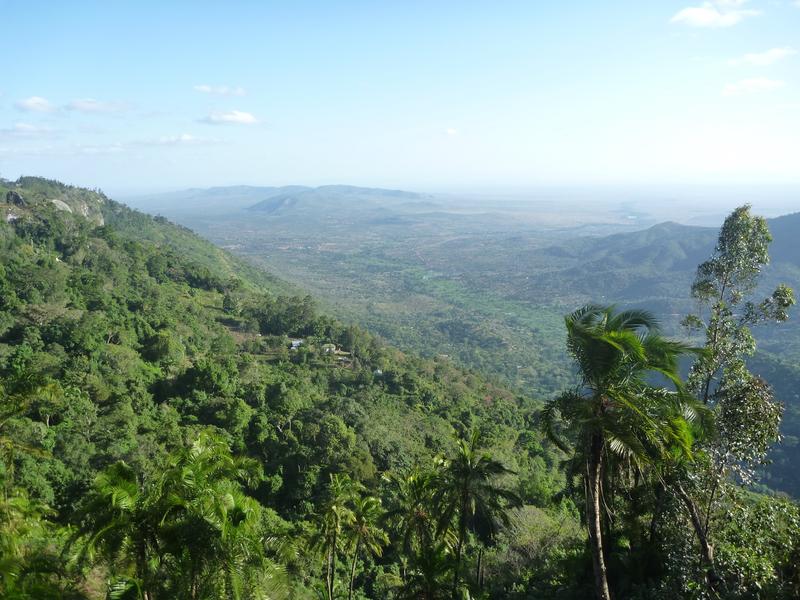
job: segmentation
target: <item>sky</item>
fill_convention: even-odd
[[[800,185],[800,0],[517,1],[356,1],[206,2],[201,1],[53,2],[0,0],[3,33],[0,57],[0,178],[40,175],[115,193],[131,193],[233,184],[281,185],[342,183],[435,191],[508,189],[542,185]]]

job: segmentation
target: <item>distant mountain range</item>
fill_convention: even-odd
[[[386,207],[401,208],[410,203],[406,208],[418,209],[433,208],[437,205],[431,202],[431,196],[406,191],[338,185],[330,185],[314,188],[282,188],[276,193],[250,207],[250,210],[274,214],[289,211],[297,212],[338,210],[343,207],[363,210],[368,209],[378,209]]]
[[[542,248],[532,248],[516,256],[514,261],[519,267],[518,280],[513,287],[512,295],[521,299],[563,297],[564,290],[570,290],[571,295],[581,295],[599,300],[647,305],[667,313],[672,311],[676,304],[685,305],[687,300],[686,291],[691,284],[697,265],[707,259],[713,251],[719,229],[689,226],[666,222],[643,230],[600,237],[577,237]],[[774,239],[770,249],[771,263],[765,271],[762,282],[764,290],[783,280],[800,287],[800,212],[767,220]],[[534,272],[529,272],[524,265],[535,265]],[[508,264],[509,269],[516,268],[514,264]]]
[[[669,335],[682,335],[679,319],[696,309],[689,292],[698,265],[709,258],[717,241],[718,229],[665,221],[645,228],[665,206],[633,216],[629,208],[519,199],[506,205],[500,200],[462,204],[460,198],[351,186],[236,187],[181,192],[150,197],[150,207],[140,198],[131,204],[165,215],[250,258],[317,296],[346,319],[360,322],[400,345],[427,355],[444,354],[526,390],[534,386],[544,394],[563,386],[568,375],[563,356],[561,316],[587,301],[646,308],[657,314]],[[779,327],[767,325],[756,330],[759,351],[752,368],[769,379],[786,408],[783,445],[774,453],[770,484],[800,495],[800,481],[793,474],[793,465],[800,452],[800,397],[796,391],[800,358],[800,310],[794,310],[789,322]],[[774,239],[770,248],[771,264],[764,270],[758,295],[767,296],[779,282],[800,290],[800,212],[767,220]],[[676,209],[673,219],[685,221],[688,215]]]
[[[132,205],[148,211],[155,210],[174,213],[200,211],[226,212],[240,210],[250,210],[271,214],[337,209],[343,206],[360,209],[390,207],[397,208],[407,203],[418,203],[416,209],[431,209],[437,206],[430,195],[398,190],[340,185],[328,185],[317,187],[291,185],[274,187],[244,186],[230,186],[188,190],[143,196],[127,199]]]

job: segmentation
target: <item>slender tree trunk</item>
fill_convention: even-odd
[[[694,530],[700,544],[701,554],[701,562],[707,570],[706,575],[707,583],[712,589],[716,589],[721,580],[715,569],[714,556],[714,550],[713,546],[710,542],[707,529],[703,524],[703,519],[699,509],[694,501],[685,490],[679,481],[675,486],[679,496],[686,507]]]
[[[456,560],[453,581],[453,588],[452,593],[454,600],[456,600],[458,596],[458,586],[460,578],[460,570],[462,551],[465,534],[465,526],[462,518],[462,522],[459,527],[459,532],[456,553]]]
[[[354,582],[357,563],[359,548],[360,550],[360,538],[357,538],[352,560],[351,571],[350,576],[348,596],[348,600],[352,600],[354,586]]]
[[[659,484],[656,489],[656,504],[650,522],[648,540],[650,545],[654,544],[658,521],[660,518],[663,507],[665,494],[664,493],[664,487]]]
[[[196,566],[194,558],[191,558],[190,589],[190,596],[192,600],[197,600],[198,596],[198,591],[196,570]]]
[[[602,517],[601,504],[603,439],[601,434],[595,434],[592,438],[589,457],[587,463],[586,508],[586,515],[589,538],[592,554],[596,596],[598,600],[611,600],[607,578],[607,572],[604,555]]]
[[[140,543],[137,553],[137,566],[136,564],[137,578],[141,581],[141,585],[143,600],[151,600],[151,595],[148,589],[148,580],[146,571],[147,567],[146,552],[143,547],[143,544]]]
[[[479,547],[476,570],[476,582],[479,590],[483,590],[483,576],[482,572],[483,566],[482,560],[483,558],[483,547]]]
[[[334,545],[328,551],[326,559],[326,574],[325,581],[327,597],[327,600],[333,600],[333,589],[335,557],[334,558],[335,538],[334,536]]]
[[[327,600],[331,600],[330,578],[331,566],[331,553],[330,548],[326,554],[325,561],[325,584],[326,596]]]

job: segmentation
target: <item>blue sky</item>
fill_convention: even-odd
[[[432,190],[500,189],[553,184],[800,184],[800,0],[732,0],[520,2],[493,1],[253,2],[49,2],[0,0],[3,37],[0,63],[0,177],[37,174],[119,193],[230,184],[346,183]]]

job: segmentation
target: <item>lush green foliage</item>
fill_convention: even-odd
[[[797,594],[800,515],[792,502],[743,489],[733,477],[722,479],[707,517],[716,552],[714,566],[725,587],[707,587],[686,505],[671,483],[676,482],[697,502],[703,469],[713,459],[704,419],[691,420],[675,371],[674,354],[685,349],[654,334],[641,312],[622,318],[590,306],[585,310],[605,323],[570,320],[569,339],[586,385],[558,401],[562,422],[535,400],[459,368],[446,358],[424,360],[403,354],[365,332],[318,313],[311,299],[165,220],[136,213],[98,193],[33,178],[0,183],[25,201],[0,202],[0,435],[2,494],[0,515],[0,596],[11,598],[453,598],[587,598],[595,584],[579,465],[587,440],[603,432],[601,531],[609,588],[616,597],[793,597]],[[731,399],[713,431],[737,430],[755,398],[768,399],[764,389],[741,377],[720,388]],[[565,454],[540,431],[545,416],[553,431],[572,442]],[[613,396],[613,411],[591,416],[599,394]],[[644,375],[654,371],[674,382]]]
[[[145,206],[164,213],[311,292],[333,314],[362,325],[404,349],[429,357],[444,355],[524,393],[547,397],[576,383],[564,342],[562,316],[579,306],[595,302],[648,310],[659,319],[664,334],[683,335],[680,319],[697,308],[690,290],[698,263],[705,262],[717,242],[717,230],[668,222],[639,230],[647,222],[680,217],[685,223],[694,219],[690,209],[673,216],[666,202],[648,202],[643,214],[628,202],[571,202],[566,198],[550,201],[412,195],[357,188],[230,188],[179,192],[143,200]],[[790,466],[800,460],[800,400],[791,371],[800,363],[800,319],[778,324],[765,322],[753,330],[759,351],[747,360],[752,373],[770,380],[778,401],[785,406],[782,444],[773,446],[763,470],[772,487],[800,498],[800,479]],[[783,283],[800,290],[800,212],[766,221],[774,238],[768,249],[772,260],[759,271],[758,292],[764,299]],[[259,210],[246,208],[263,201]]]
[[[525,498],[545,503],[559,484],[555,454],[525,430],[535,411],[535,403],[452,366],[449,361],[423,361],[401,354],[362,331],[319,315],[310,299],[278,295],[291,288],[277,284],[177,226],[136,213],[95,193],[35,179],[35,186],[5,183],[25,198],[25,206],[2,204],[1,246],[0,367],[3,414],[0,423],[8,503],[45,516],[32,547],[46,539],[64,540],[49,552],[75,554],[75,560],[58,562],[59,572],[40,575],[62,591],[71,585],[91,596],[107,582],[121,593],[134,588],[154,595],[215,597],[217,586],[238,587],[225,570],[235,566],[252,588],[255,560],[276,560],[293,578],[292,594],[316,587],[318,568],[304,568],[318,559],[298,542],[312,529],[327,498],[329,477],[339,475],[360,482],[376,499],[385,496],[381,476],[426,464],[456,449],[456,432],[481,429],[485,443],[517,473],[507,485],[523,488]],[[376,538],[363,522],[360,546],[341,548],[353,573],[337,580],[372,586],[381,572],[386,583],[397,553],[376,553]],[[213,440],[214,454],[258,462],[259,470],[245,483],[226,466],[225,476],[209,478],[186,463],[202,439]],[[104,224],[54,206],[51,197],[84,203]],[[255,521],[247,532],[232,528],[230,515],[242,513]],[[247,545],[275,537],[274,556]],[[26,571],[17,581],[23,588],[40,576]],[[287,540],[294,540],[297,551],[279,558]],[[179,550],[192,539],[201,554]],[[290,350],[290,337],[304,340],[296,350]],[[229,543],[244,555],[228,554]],[[208,479],[208,488],[193,488]],[[366,504],[353,509],[371,512]]]

